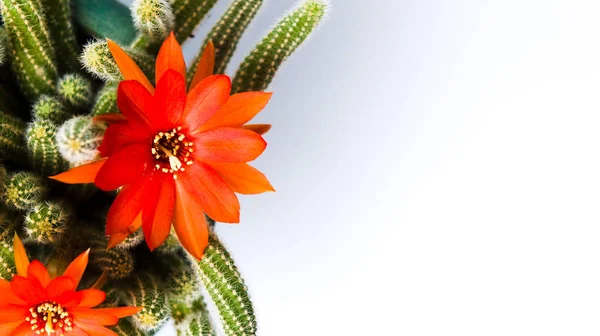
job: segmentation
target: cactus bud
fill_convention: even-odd
[[[97,148],[101,144],[106,127],[101,123],[95,123],[91,117],[87,116],[79,116],[68,120],[58,129],[56,137],[56,142],[59,151],[63,158],[68,161],[71,165],[75,166],[92,161],[97,156],[98,152]]]
[[[47,176],[59,173],[68,169],[68,163],[62,157],[59,152],[58,147],[55,142],[57,128],[55,124],[48,120],[43,120],[39,119],[30,124],[26,135],[29,154],[33,164],[33,168],[39,173]]]
[[[44,203],[37,204],[28,212],[25,218],[25,224],[24,229],[29,241],[35,242],[41,244],[56,243],[65,231],[71,213],[64,205],[54,202],[42,202]]]
[[[33,207],[35,204],[40,203],[47,192],[47,188],[42,178],[28,172],[19,172],[9,176],[5,191],[4,192],[4,200],[7,206],[21,210],[27,210]]]
[[[91,82],[82,76],[77,74],[67,74],[60,79],[57,85],[57,91],[60,97],[69,105],[75,107],[83,107],[90,103],[92,93]]]
[[[173,29],[175,19],[170,4],[165,0],[135,0],[130,7],[134,24],[138,31],[146,36],[152,41],[163,41]]]

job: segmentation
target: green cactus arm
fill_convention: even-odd
[[[233,54],[242,35],[262,5],[263,0],[236,0],[231,4],[226,12],[211,30],[208,35],[204,43],[204,47],[211,39],[215,46],[215,59],[214,74],[224,73],[231,57]],[[188,71],[188,81],[191,81],[194,76],[204,48],[202,48],[200,53],[197,55]]]
[[[123,4],[116,0],[72,0],[74,16],[78,23],[91,34],[99,38],[107,37],[112,39],[121,44],[128,45],[133,42],[136,37],[136,31],[132,22],[129,9]]]
[[[47,13],[52,16],[47,20],[53,44],[58,54],[57,61],[60,72],[71,72],[79,70],[79,64],[78,60],[79,48],[78,44],[75,38],[75,33],[72,21],[72,14],[69,0],[42,0],[43,6]]]
[[[65,233],[68,222],[72,215],[71,210],[63,204],[55,202],[43,202],[33,206],[25,217],[24,230],[26,234],[26,242],[34,242],[40,244],[49,244],[56,243]]]
[[[181,45],[190,37],[193,32],[210,10],[216,4],[217,0],[171,0],[171,4],[174,16],[175,16],[175,25],[174,34]]]
[[[41,3],[37,1],[19,0],[0,0],[0,11],[5,22],[5,27],[8,34],[9,47],[8,51],[11,59],[11,63],[24,93],[31,99],[45,93],[51,93],[54,88],[54,83],[58,73],[55,63],[54,49],[51,43],[48,27],[42,14]]]
[[[130,287],[127,291],[123,293],[125,304],[132,306],[142,307],[141,311],[132,317],[135,326],[139,329],[145,332],[154,332],[164,325],[170,315],[170,309],[167,298],[159,283],[155,277],[149,274],[144,274],[134,277],[130,282]]]
[[[257,327],[253,306],[248,294],[246,286],[234,262],[229,253],[214,234],[212,232],[209,237],[209,244],[202,259],[198,263],[200,270],[199,274],[211,298],[217,307],[226,335],[256,335]]]
[[[106,41],[102,40],[98,40],[89,43],[85,46],[80,59],[86,70],[100,79],[106,82],[114,82],[121,81],[123,78],[115,61],[109,49]],[[154,58],[143,52],[128,48],[124,48],[127,53],[136,63],[145,74],[151,82],[154,78],[154,68],[155,62]]]
[[[62,102],[57,97],[48,95],[41,95],[35,102],[33,105],[33,115],[35,119],[44,119],[49,120],[55,123],[61,123],[67,120],[71,115],[68,110]]]
[[[56,139],[57,127],[54,123],[48,120],[39,119],[32,122],[27,130],[26,136],[27,142],[27,146],[34,170],[40,174],[46,176],[55,175],[68,169],[69,165],[62,157],[55,142]]]
[[[70,119],[60,126],[57,132],[56,141],[59,151],[63,158],[73,166],[77,166],[94,160],[99,153],[97,149],[101,144],[106,127],[103,123],[97,123],[93,121],[92,117],[88,116],[79,116]]]
[[[148,42],[162,42],[174,28],[175,18],[170,3],[165,0],[135,0],[130,7],[134,25],[137,29],[139,33],[148,38]]]
[[[92,91],[91,82],[86,78],[78,74],[70,73],[61,77],[57,85],[57,93],[65,103],[72,107],[77,108],[85,107],[90,103],[92,96]]]
[[[108,113],[115,113],[119,112],[116,100],[117,98],[117,93],[118,81],[113,83],[107,83],[98,93],[94,104],[91,111],[91,116],[96,116]]]
[[[48,191],[48,187],[47,186],[42,178],[30,172],[18,172],[8,176],[8,179],[5,186],[2,197],[6,205],[10,208],[21,210],[27,210],[32,208],[37,204],[41,203]]]
[[[26,124],[20,120],[2,112],[0,112],[0,154],[6,161],[14,161],[23,164],[27,162],[27,153],[25,141]]]
[[[267,88],[281,64],[296,50],[322,20],[326,13],[327,5],[325,1],[321,0],[307,0],[278,23],[272,30],[255,48],[245,59],[238,70],[233,81],[232,92],[261,91]]]

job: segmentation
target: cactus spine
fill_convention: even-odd
[[[181,303],[172,304],[172,314],[176,324],[178,336],[213,336],[217,334],[211,324],[208,311],[202,297],[193,303],[191,307]]]
[[[58,73],[54,58],[54,52],[49,35],[49,31],[42,13],[41,3],[37,1],[19,0],[0,0],[0,9],[8,35],[11,63],[24,92],[29,98],[34,98],[43,93],[51,93],[54,88],[54,82]]]
[[[7,160],[16,161],[22,163],[27,159],[25,139],[25,123],[0,111],[0,155]]]
[[[169,32],[173,30],[175,18],[170,5],[166,0],[135,0],[131,6],[131,10],[134,24],[138,31],[151,41],[160,43],[168,36]]]
[[[301,5],[278,23],[267,36],[263,39],[243,62],[236,74],[233,84],[232,93],[250,91],[261,91],[267,88],[282,62],[294,52],[321,21],[325,14],[326,8],[326,4],[321,0],[308,0]]]
[[[125,294],[125,302],[129,305],[143,307],[141,311],[132,318],[137,328],[146,332],[151,332],[157,330],[165,323],[169,316],[170,312],[169,306],[167,300],[156,279],[152,276],[148,274],[135,277],[132,281],[131,288]]]
[[[79,69],[78,56],[79,54],[78,45],[75,39],[74,29],[71,20],[71,10],[69,0],[43,0],[43,4],[47,12],[52,14],[48,21],[48,27],[53,38],[52,42],[56,49],[60,51],[60,57],[56,57],[59,68],[62,72],[75,71]]]
[[[63,205],[53,202],[43,202],[34,206],[25,217],[25,232],[28,236],[28,240],[41,244],[56,243],[65,231],[68,220],[70,216],[70,212]]]
[[[33,122],[28,129],[26,134],[27,140],[27,144],[34,169],[39,173],[47,176],[56,174],[68,169],[68,164],[60,154],[55,141],[57,129],[56,125],[50,121],[41,119]]]
[[[205,255],[198,264],[200,268],[200,276],[207,290],[218,309],[226,335],[256,335],[256,321],[252,305],[247,292],[247,288],[236,267],[233,260],[228,252],[212,232],[209,238],[209,245],[205,251]]]
[[[40,177],[28,172],[19,172],[9,176],[3,196],[6,205],[12,208],[20,210],[27,210],[33,207],[37,204],[41,202],[43,198],[46,194],[48,189]]]
[[[228,63],[235,50],[238,43],[242,35],[260,8],[263,2],[262,0],[236,0],[231,4],[226,12],[208,34],[204,45],[208,44],[208,40],[212,40],[215,46],[215,62],[214,73],[219,74],[225,72]],[[201,57],[201,53],[193,60],[193,65],[189,68],[188,77],[190,82],[194,75],[199,61]]]
[[[208,13],[212,7],[216,4],[217,0],[171,0],[173,12],[175,17],[175,28],[174,33],[178,41],[182,43],[190,36],[202,20]]]
[[[63,158],[71,164],[75,166],[92,161],[98,154],[98,148],[102,140],[104,132],[106,128],[102,123],[95,123],[90,116],[79,116],[68,120],[59,128],[56,137],[56,141],[59,151]]]

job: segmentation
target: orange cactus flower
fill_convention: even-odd
[[[265,176],[246,163],[255,159],[264,151],[266,144],[261,135],[269,129],[270,125],[244,125],[266,106],[272,94],[261,92],[249,92],[230,95],[231,81],[227,75],[212,75],[214,60],[214,48],[210,42],[206,47],[190,87],[186,90],[186,68],[181,48],[172,33],[160,48],[156,63],[156,89],[135,63],[117,44],[108,40],[110,50],[125,79],[118,86],[117,102],[122,114],[109,114],[99,118],[110,123],[99,150],[102,159],[67,171],[51,178],[67,183],[94,183],[102,190],[112,190],[122,187],[107,216],[106,234],[111,236],[109,242],[112,247],[141,226],[148,246],[153,250],[162,244],[169,234],[172,223],[182,245],[199,260],[208,244],[208,228],[203,213],[220,222],[239,223],[240,206],[235,192],[243,194],[255,194],[274,190]]]
[[[77,257],[68,267],[63,275],[53,279],[44,265],[36,259],[30,263],[24,248],[19,238],[15,234],[14,245],[14,253],[17,273],[10,282],[0,278],[0,335],[20,336],[39,335],[45,335],[84,336],[88,335],[103,336],[117,336],[116,333],[103,326],[117,325],[118,319],[138,313],[141,308],[133,307],[103,308],[92,308],[104,302],[106,295],[103,291],[96,289],[89,289],[76,291],[88,262],[89,250]]]

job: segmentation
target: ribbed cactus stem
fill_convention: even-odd
[[[20,210],[27,210],[42,202],[43,197],[47,194],[48,189],[42,178],[29,172],[18,172],[13,174],[9,175],[4,192],[3,199],[8,207]]]
[[[138,31],[145,36],[147,36],[151,42],[162,42],[173,29],[175,22],[175,18],[169,2],[165,0],[135,0],[131,5],[131,12],[134,24]]]
[[[43,202],[34,206],[26,215],[24,229],[27,236],[27,241],[34,242],[40,244],[45,244],[56,243],[62,236],[66,229],[71,213],[63,204],[52,202]]]
[[[77,42],[75,38],[75,33],[71,18],[71,9],[69,0],[42,0],[43,5],[47,15],[48,28],[53,39],[52,42],[58,52],[57,62],[61,72],[70,72],[79,70],[80,66],[78,61],[79,49]]]
[[[0,29],[0,65],[4,64],[7,58],[8,38],[6,30],[3,26]]]
[[[86,116],[79,116],[67,120],[58,130],[56,137],[56,141],[59,151],[63,158],[73,166],[75,166],[92,161],[98,154],[98,148],[102,141],[106,126],[102,123],[97,123],[93,121],[92,117]]]
[[[111,328],[114,331],[120,336],[147,336],[145,335],[147,334],[140,330],[131,322],[130,318],[122,318],[116,326]]]
[[[175,28],[174,33],[179,43],[182,43],[189,38],[195,29],[218,0],[171,0],[172,7],[175,18]]]
[[[155,277],[149,274],[144,274],[135,277],[131,280],[130,287],[124,294],[124,299],[125,303],[132,306],[143,307],[141,311],[132,317],[136,327],[145,332],[153,332],[160,328],[167,320],[170,314],[170,308],[166,297],[163,291]]]
[[[325,1],[321,0],[307,0],[278,23],[272,30],[255,48],[243,62],[237,72],[233,82],[232,93],[250,91],[261,91],[267,88],[281,64],[296,50],[322,20],[326,12],[327,5]]]
[[[200,298],[189,307],[185,304],[181,303],[172,303],[172,314],[176,324],[176,328],[178,336],[212,336],[216,335],[215,330],[211,324],[208,311],[202,297]]]
[[[134,269],[134,258],[130,251],[121,249],[106,249],[106,242],[102,245],[93,247],[90,253],[90,265],[101,271],[106,271],[110,279],[122,279],[130,275]]]
[[[3,229],[0,233],[0,279],[11,280],[16,271],[14,259],[14,254],[12,240],[13,230]],[[7,215],[3,214],[2,217]]]
[[[119,110],[116,101],[117,96],[117,92],[118,82],[112,83],[107,83],[98,93],[93,107],[91,113],[92,116],[96,116],[108,113],[115,113],[119,112]]]
[[[0,112],[0,155],[4,160],[22,163],[27,162],[27,153],[25,140],[26,124],[22,121],[5,113]]]
[[[92,97],[92,91],[91,82],[86,78],[78,74],[65,74],[59,81],[57,87],[57,91],[60,97],[70,106],[78,108],[83,107],[89,104]]]
[[[170,300],[180,301],[190,303],[199,298],[201,294],[200,290],[202,283],[198,275],[199,273],[198,266],[192,259],[187,256],[180,247],[178,252],[162,256],[162,261],[169,267],[170,271],[166,282],[167,286],[166,289]]]
[[[47,176],[54,175],[60,172],[67,170],[69,167],[68,163],[63,159],[59,152],[57,144],[55,143],[57,130],[57,126],[49,120],[43,120],[39,119],[31,123],[26,133],[28,151],[34,168],[38,173]]]
[[[86,70],[100,79],[107,82],[114,82],[121,81],[123,78],[105,40],[98,40],[89,43],[85,46],[80,59]],[[128,48],[124,48],[129,55],[152,82],[154,75],[154,59],[150,56],[142,52],[132,50]]]
[[[226,335],[256,335],[257,327],[253,307],[248,295],[247,288],[234,262],[229,253],[213,233],[209,237],[209,245],[205,251],[204,257],[198,263],[200,270],[199,275],[218,310]]]
[[[35,102],[33,106],[33,115],[35,119],[44,119],[58,124],[63,122],[70,117],[70,113],[66,107],[59,98],[49,95],[41,95]]]
[[[29,98],[34,98],[41,94],[53,92],[54,84],[58,72],[55,62],[54,49],[50,39],[50,33],[43,15],[40,1],[22,0],[0,0],[0,10],[7,30],[9,43],[9,53],[12,65],[23,90]]]
[[[215,61],[214,74],[224,73],[231,57],[233,54],[242,35],[262,5],[263,0],[235,0],[229,7],[225,13],[208,34],[204,46],[211,39],[215,47]],[[188,77],[191,82],[202,54],[201,52],[194,60],[188,72]]]

